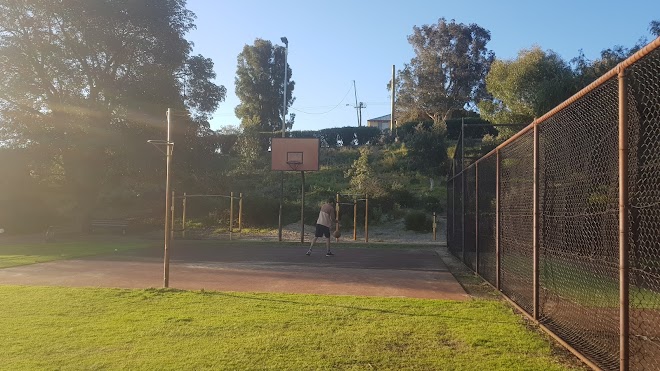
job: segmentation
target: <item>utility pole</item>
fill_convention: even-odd
[[[392,68],[391,90],[391,113],[390,128],[390,132],[391,134],[395,134],[394,130],[395,128],[395,65],[393,65]]]
[[[358,126],[361,127],[362,125],[362,116],[361,112],[362,108],[366,108],[366,107],[363,102],[359,102],[359,103],[356,108],[357,108],[358,112]]]
[[[353,80],[355,97],[355,105],[354,107],[356,110],[357,119],[358,127],[362,127],[362,117],[361,110],[366,107],[362,101],[358,103],[357,96],[356,85],[355,80]]]

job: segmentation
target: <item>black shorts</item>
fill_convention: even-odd
[[[315,237],[323,237],[330,238],[330,228],[321,224],[316,224],[316,228]]]

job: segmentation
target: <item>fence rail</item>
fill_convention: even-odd
[[[660,42],[659,38],[627,60],[471,165],[454,167],[462,170],[447,181],[447,238],[449,251],[504,294],[507,298],[594,369],[615,370],[660,370]]]

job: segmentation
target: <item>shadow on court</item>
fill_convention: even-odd
[[[177,289],[252,292],[269,292],[425,298],[435,299],[466,300],[468,296],[449,271],[437,253],[433,248],[367,248],[333,247],[334,256],[326,257],[324,244],[316,247],[311,256],[306,256],[307,245],[299,247],[243,243],[237,245],[218,243],[213,245],[197,243],[193,241],[178,241],[171,247],[169,286]],[[99,256],[0,269],[0,284],[135,288],[163,287],[163,251],[162,246]]]

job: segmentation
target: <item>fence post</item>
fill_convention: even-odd
[[[455,191],[455,175],[452,179],[452,231],[451,244],[453,245],[455,241],[455,224],[456,220],[455,215],[455,204],[456,200]],[[449,247],[449,238],[447,238],[447,244]],[[448,230],[447,232],[447,236],[449,234]]]
[[[499,290],[501,289],[500,284],[500,259],[501,255],[500,244],[500,151],[498,148],[496,151],[496,188],[495,211],[495,248],[496,262],[495,260],[496,268],[496,289]]]
[[[479,275],[479,216],[478,212],[479,206],[479,189],[478,185],[479,179],[478,167],[479,163],[477,162],[475,165],[475,272]]]
[[[369,234],[368,229],[368,215],[369,211],[368,200],[368,194],[366,194],[365,197],[365,242],[368,243]]]
[[[305,197],[305,175],[304,171],[301,171],[301,180],[302,184],[301,191],[301,229],[300,240],[301,244],[305,244],[304,237],[304,232],[305,228],[304,219]]]
[[[436,212],[433,212],[433,225],[432,223],[433,231],[433,241],[436,241],[437,239],[437,231],[436,216]]]
[[[336,225],[335,227],[336,231],[339,231],[340,227],[339,228],[340,212],[340,196],[338,192],[336,195]],[[334,240],[338,241],[338,237]]]
[[[466,192],[466,181],[465,173],[461,171],[460,175],[461,179],[461,198],[462,202],[461,209],[461,217],[462,221],[461,224],[462,228],[461,241],[462,246],[461,257],[463,264],[465,264],[465,234],[466,230],[465,219],[465,214]]]
[[[539,143],[538,126],[535,121],[533,129],[533,317],[535,321],[538,321],[539,315],[539,233],[538,216],[539,212],[538,197],[539,160]]]
[[[186,192],[184,192],[184,194],[182,204],[182,236],[185,240],[186,234],[186,202],[187,204]]]
[[[173,240],[175,239],[174,229],[175,230],[174,224],[175,218],[175,191],[172,191],[171,196],[171,211],[170,234],[170,239]]]
[[[233,217],[234,197],[234,192],[230,192],[230,213],[229,230],[229,234],[230,240],[232,239],[233,225]]]
[[[353,240],[356,241],[357,239],[357,201],[356,196],[354,196],[353,211],[354,215],[353,226],[354,226],[353,231]]]
[[[618,128],[619,136],[618,141],[619,163],[619,253],[620,327],[620,345],[619,349],[620,357],[620,370],[625,371],[629,370],[629,255],[629,243],[628,239],[629,231],[628,206],[628,156],[629,152],[628,147],[628,112],[627,81],[625,69],[621,68],[618,73],[619,89],[619,117]]]
[[[238,225],[239,233],[242,233],[242,221],[243,201],[243,194],[241,193],[239,193],[239,206],[238,221]]]

